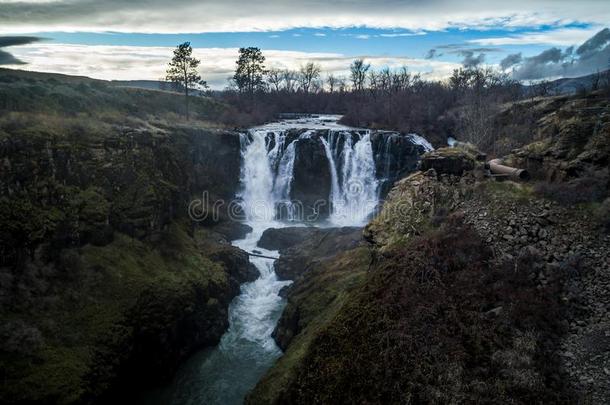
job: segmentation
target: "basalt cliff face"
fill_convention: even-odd
[[[209,201],[232,198],[238,189],[240,164],[240,134],[195,124],[185,126],[154,117],[140,118],[134,113],[104,116],[105,110],[91,107],[89,118],[60,111],[31,112],[22,110],[30,104],[2,97],[4,109],[0,122],[0,342],[0,376],[3,382],[0,392],[1,403],[77,403],[104,402],[137,390],[137,386],[153,384],[170,376],[185,357],[197,349],[217,342],[228,326],[227,312],[230,301],[238,294],[240,284],[257,276],[245,253],[227,243],[247,231],[231,224],[228,218],[196,213],[201,221],[193,221],[188,212],[189,202],[208,193]],[[84,79],[76,83],[45,77],[26,80],[7,74],[0,85],[1,94],[19,89],[35,103],[35,90],[91,92],[92,99],[106,100],[95,92],[104,91],[104,85]],[[124,91],[126,104],[133,102],[128,91]]]

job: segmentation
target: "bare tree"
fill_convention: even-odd
[[[276,92],[280,92],[282,88],[282,84],[284,80],[283,71],[280,70],[276,68],[272,68],[268,70],[267,75],[267,80],[269,83],[271,90]]]
[[[295,92],[298,77],[298,73],[296,71],[290,70],[286,70],[282,71],[282,77],[284,84],[284,88],[287,92],[291,93]]]
[[[354,60],[350,66],[351,76],[351,80],[353,84],[353,89],[358,92],[363,90],[365,84],[367,73],[370,68],[370,64],[365,64],[364,59],[358,59]]]
[[[317,64],[313,62],[309,62],[300,67],[299,76],[300,87],[303,92],[308,93],[312,90],[312,86],[317,79],[320,77],[321,67]]]
[[[338,79],[331,73],[327,74],[326,82],[329,93],[333,93],[337,90],[338,86]]]

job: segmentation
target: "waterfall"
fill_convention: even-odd
[[[291,201],[295,186],[295,174],[297,157],[308,157],[299,153],[300,142],[310,148],[319,141],[330,172],[330,194],[328,198],[331,208],[327,224],[332,226],[363,225],[378,204],[379,183],[377,170],[388,172],[387,161],[375,162],[371,132],[343,127],[337,123],[338,116],[332,118],[310,118],[288,125],[284,122],[254,129],[241,135],[241,190],[239,195],[246,222],[253,229],[244,239],[233,241],[233,245],[249,252],[256,250],[266,256],[278,256],[279,252],[264,249],[256,245],[265,229],[287,226],[280,218],[298,222],[297,201]],[[286,301],[279,296],[281,289],[291,282],[278,280],[271,260],[260,257],[251,257],[250,261],[261,273],[257,280],[242,285],[239,295],[232,302],[229,308],[230,326],[216,347],[203,350],[191,358],[181,369],[164,395],[154,395],[162,399],[158,403],[178,405],[214,404],[235,405],[243,403],[245,396],[282,353],[271,336]],[[401,151],[392,149],[395,143],[383,137],[384,159]],[[427,146],[424,138],[413,136],[410,141],[426,151]],[[286,129],[306,130],[297,137]],[[305,186],[320,189],[318,183]],[[377,145],[378,160],[380,153]]]
[[[300,141],[308,140],[310,148],[312,139],[319,141],[327,160],[330,173],[330,194],[326,197],[330,208],[328,223],[333,226],[362,225],[368,220],[375,209],[382,194],[386,192],[400,170],[405,170],[405,156],[408,162],[410,152],[404,153],[406,144],[407,151],[412,150],[428,151],[433,149],[427,140],[416,134],[402,135],[390,132],[378,134],[374,153],[370,131],[339,128],[331,128],[324,131],[306,130],[298,135],[285,128],[275,128],[271,131],[263,128],[257,128],[242,136],[242,155],[243,159],[242,176],[242,191],[240,195],[248,219],[256,218],[268,220],[281,219],[296,222],[303,220],[302,203],[293,199],[295,171],[295,160],[299,154]],[[310,184],[313,190],[319,184]],[[409,164],[414,165],[416,161],[412,159]]]
[[[242,169],[241,167],[242,190],[239,196],[242,200],[242,207],[248,220],[269,221],[274,219],[275,215],[274,207],[275,203],[273,196],[274,182],[274,177],[272,173],[271,161],[276,158],[278,151],[273,149],[268,152],[268,144],[265,139],[266,134],[258,131],[254,131],[248,135],[243,134],[241,136]],[[276,147],[280,144],[276,142]]]
[[[343,136],[343,147],[340,152],[336,147],[333,152],[329,146],[329,141],[336,139],[337,134],[329,131],[329,140],[322,139],[330,163],[332,183],[331,188],[331,214],[329,220],[334,226],[363,225],[377,205],[378,201],[378,189],[379,183],[377,179],[372,147],[369,132],[362,136],[358,133],[356,143],[352,139],[352,134],[343,132],[339,134]],[[338,180],[337,161],[341,161],[341,181]]]
[[[328,198],[331,208],[329,224],[338,226],[363,225],[377,204],[379,182],[376,177],[375,161],[369,132],[363,134],[346,131],[329,130],[326,136],[318,136],[312,131],[307,131],[288,143],[286,131],[276,131],[270,134],[258,129],[242,136],[242,155],[243,159],[242,176],[242,206],[248,219],[259,219],[272,220],[279,217],[292,221],[300,220],[298,209],[299,205],[291,199],[291,188],[294,176],[294,167],[299,141],[316,137],[322,145],[329,164],[331,181],[331,192]]]

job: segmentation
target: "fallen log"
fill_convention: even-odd
[[[523,169],[520,169],[504,165],[502,159],[493,159],[488,162],[488,166],[490,171],[493,175],[509,177],[515,180],[529,180],[530,176],[527,170]]]
[[[258,254],[249,252],[245,252],[250,256],[264,258],[268,259],[277,260],[279,259],[279,257],[265,256],[267,255]]]

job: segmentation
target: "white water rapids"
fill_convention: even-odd
[[[331,209],[327,224],[331,226],[359,226],[365,224],[378,203],[380,182],[377,177],[370,134],[367,130],[356,130],[337,124],[338,116],[323,116],[318,118],[290,120],[255,128],[241,138],[242,157],[240,197],[247,224],[254,230],[243,239],[232,242],[236,246],[250,253],[254,250],[265,255],[278,256],[278,252],[269,251],[256,246],[265,229],[299,225],[293,221],[290,196],[298,140],[310,136],[311,131],[303,132],[298,138],[287,141],[286,129],[329,129],[327,136],[319,138],[329,163],[331,190],[329,198]],[[273,268],[273,260],[251,256],[251,261],[261,273],[256,281],[243,284],[240,295],[234,299],[229,308],[230,326],[218,346],[201,352],[191,358],[179,372],[170,389],[159,398],[163,403],[180,404],[241,404],[246,395],[282,353],[271,336],[285,303],[278,292],[291,282],[278,280]],[[280,203],[288,207],[288,222],[276,220],[276,208]],[[421,138],[413,142],[422,142]]]

